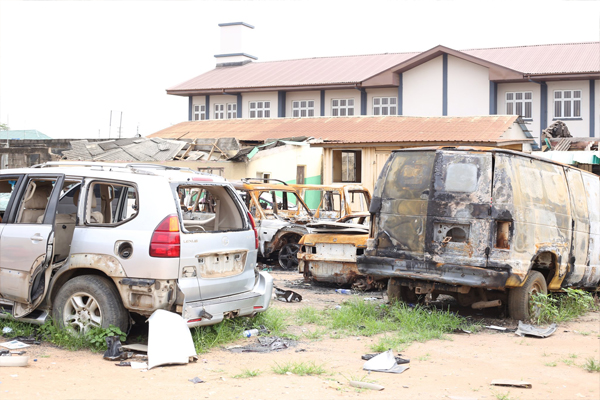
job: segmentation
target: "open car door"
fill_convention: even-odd
[[[14,301],[13,313],[14,317],[23,317],[30,313],[42,302],[48,286],[54,249],[54,223],[57,206],[64,180],[64,174],[32,174],[25,177],[18,189],[17,197],[0,238],[0,291],[5,299]]]

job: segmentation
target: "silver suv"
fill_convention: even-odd
[[[62,325],[84,332],[93,327],[107,327],[111,324],[126,330],[130,322],[130,312],[148,316],[159,308],[181,313],[189,327],[219,323],[225,318],[254,315],[269,308],[273,284],[271,275],[256,270],[258,234],[252,217],[231,185],[218,176],[203,174],[187,169],[146,164],[66,163],[58,162],[22,169],[0,171],[0,197],[10,197],[0,216],[0,308],[17,318],[42,323],[50,314]]]

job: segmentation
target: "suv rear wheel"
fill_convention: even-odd
[[[298,261],[297,254],[299,252],[300,246],[298,243],[287,243],[281,248],[279,252],[278,259],[280,266],[285,270],[290,270],[297,269],[298,265]]]
[[[71,279],[61,287],[54,301],[53,308],[53,316],[60,326],[73,328],[76,332],[87,333],[92,327],[107,328],[112,324],[126,333],[128,325],[128,313],[121,301],[119,293],[109,280],[101,276],[89,275],[83,275]]]

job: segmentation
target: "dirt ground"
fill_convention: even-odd
[[[411,359],[410,369],[401,374],[372,373],[368,375],[362,369],[361,355],[372,352],[368,346],[376,341],[376,337],[347,337],[342,339],[302,340],[297,347],[270,353],[232,353],[224,348],[200,355],[197,363],[179,366],[160,367],[147,371],[115,366],[113,362],[103,360],[101,354],[84,351],[72,352],[55,348],[47,344],[26,348],[31,359],[28,366],[19,368],[0,368],[0,399],[202,399],[326,399],[351,398],[374,399],[568,399],[600,399],[600,373],[589,373],[581,367],[589,357],[600,361],[600,313],[591,313],[573,322],[561,324],[555,334],[546,339],[522,338],[514,334],[487,330],[474,334],[451,334],[445,339],[412,344],[403,353],[403,357]],[[295,309],[308,306],[332,307],[349,297],[335,293],[332,287],[309,287],[297,282],[300,276],[290,272],[273,272],[276,286],[296,291],[304,297],[301,303],[273,302],[273,307]],[[323,364],[328,374],[317,376],[278,375],[270,370],[276,363],[283,364],[290,361]],[[383,391],[358,390],[349,386],[348,381],[365,377],[385,387]],[[531,389],[489,386],[493,379],[525,380],[533,385]],[[492,314],[478,316],[495,325],[514,326],[514,321],[501,319]],[[262,374],[257,377],[238,379],[232,377],[245,369],[261,370]],[[298,334],[314,326],[292,327],[292,332]],[[200,377],[205,383],[195,384],[187,380]],[[368,297],[381,297],[381,292],[363,294]],[[240,338],[236,344],[246,345],[250,339]],[[460,310],[466,315],[470,310]]]

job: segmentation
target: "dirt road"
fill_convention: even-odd
[[[0,368],[0,399],[197,399],[324,399],[351,398],[374,399],[435,399],[450,398],[485,399],[600,399],[600,373],[590,373],[581,367],[589,357],[600,361],[600,313],[592,313],[573,322],[562,324],[554,335],[546,339],[522,338],[515,335],[488,330],[475,334],[450,334],[447,339],[412,344],[402,354],[411,360],[409,369],[401,374],[372,373],[368,375],[362,369],[361,355],[370,352],[369,347],[377,338],[353,337],[301,342],[297,347],[273,353],[235,353],[222,349],[201,355],[197,363],[159,368],[147,371],[115,366],[113,362],[103,360],[101,354],[85,351],[71,352],[45,345],[27,348],[32,360],[27,368]],[[318,307],[334,304],[341,298],[329,288],[292,287],[291,282],[299,277],[290,273],[274,273],[277,285],[290,287],[304,296],[303,302],[294,304],[274,302],[273,307],[294,308],[311,305]],[[327,374],[316,376],[279,375],[272,372],[272,367],[292,361],[322,363]],[[385,387],[384,391],[360,391],[347,385],[350,379],[360,379],[365,377]],[[493,379],[525,380],[532,384],[531,390],[489,386]],[[258,377],[232,378],[246,369],[262,371]],[[309,325],[291,328],[299,331],[315,329]],[[205,383],[194,384],[187,380],[200,377]],[[237,344],[246,344],[248,339],[241,339]],[[496,325],[508,322],[498,319]]]

